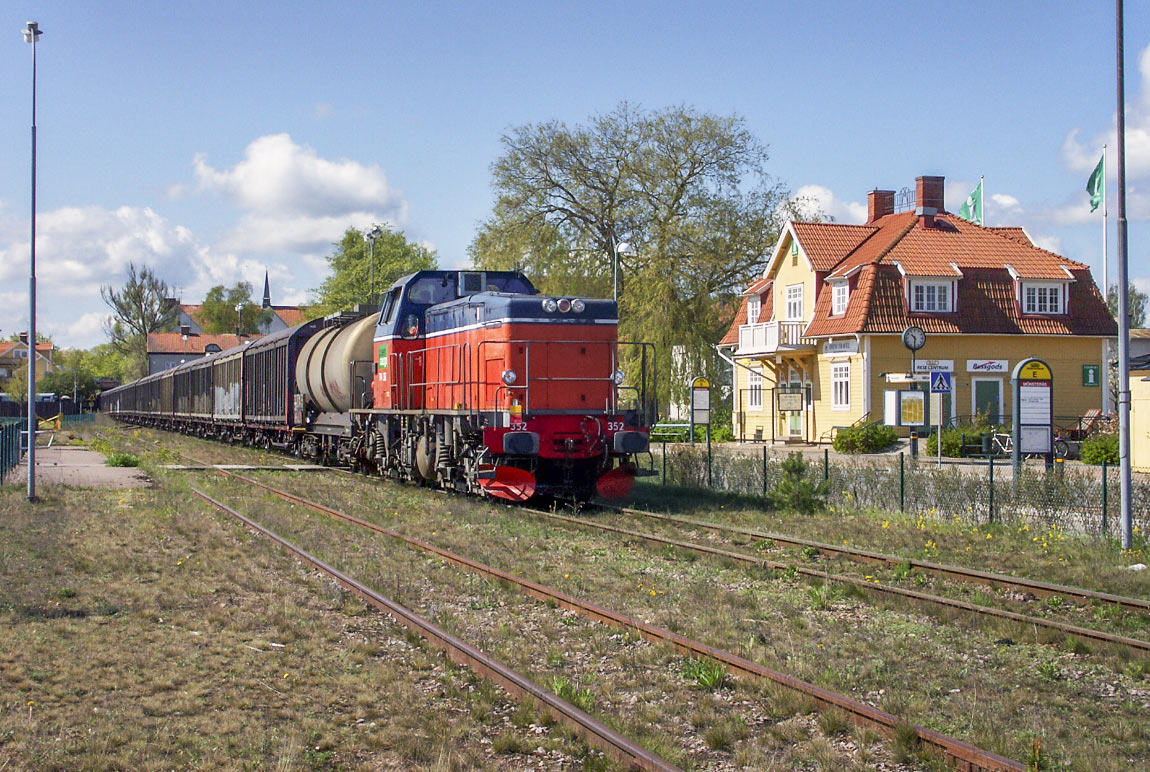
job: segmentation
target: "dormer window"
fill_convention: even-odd
[[[849,299],[849,283],[845,281],[832,283],[832,315],[838,316],[845,314]]]
[[[953,295],[954,291],[954,283],[947,281],[912,281],[910,287],[910,311],[915,312],[934,313],[954,311]]]
[[[758,322],[761,311],[761,298],[757,295],[753,295],[748,298],[747,313],[747,324],[753,324]]]
[[[1065,285],[1061,283],[1032,283],[1028,282],[1023,284],[1023,312],[1027,314],[1065,314],[1064,290]]]

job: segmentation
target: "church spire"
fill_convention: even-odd
[[[262,304],[262,309],[267,309],[271,308],[270,284],[267,270],[265,270],[265,283]]]

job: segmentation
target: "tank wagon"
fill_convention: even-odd
[[[618,341],[616,302],[608,300],[540,295],[522,273],[497,271],[421,271],[398,280],[386,293],[378,309],[337,314],[297,326],[130,383],[101,395],[101,410],[126,422],[169,428],[199,436],[282,450],[323,463],[516,501],[544,495],[586,500],[597,493],[609,497],[627,494],[639,470],[635,457],[648,452],[650,426],[655,419],[656,367],[651,344]]]

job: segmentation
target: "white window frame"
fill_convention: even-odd
[[[748,385],[748,410],[761,412],[763,409],[763,376],[761,368],[752,368],[749,370]]]
[[[917,281],[910,282],[910,311],[916,313],[949,313],[955,311],[954,294],[954,282],[948,281]]]
[[[761,297],[755,295],[748,298],[748,313],[747,324],[753,324],[757,323],[762,309]]]
[[[845,281],[832,283],[832,315],[838,316],[845,314],[849,301],[849,283]]]
[[[849,411],[851,407],[850,393],[851,389],[851,369],[850,360],[832,363],[832,410],[841,411]]]
[[[1023,282],[1022,287],[1022,310],[1024,314],[1053,315],[1061,315],[1066,313],[1065,284],[1060,282]]]
[[[785,288],[786,306],[786,320],[791,321],[799,321],[803,320],[804,306],[804,286],[802,283],[789,285]]]

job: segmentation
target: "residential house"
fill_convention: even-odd
[[[830,441],[838,428],[873,420],[900,426],[900,432],[979,415],[1006,422],[1012,410],[1010,370],[1021,360],[1036,356],[1052,366],[1055,417],[1079,416],[1102,406],[1103,342],[1118,332],[1087,266],[1036,246],[1021,227],[983,227],[946,212],[942,176],[919,176],[912,203],[908,190],[898,212],[894,191],[875,190],[868,193],[868,221],[862,225],[788,221],[764,272],[746,289],[742,306],[721,344],[734,360],[733,428],[737,439]],[[953,372],[953,394],[918,401],[900,396],[903,391],[928,391],[930,371]],[[913,326],[925,332],[925,344],[914,353],[903,343],[903,332]]]
[[[28,356],[28,347],[26,343],[9,341],[0,343],[0,382],[10,378],[17,369],[27,364]],[[55,347],[51,341],[36,343],[36,374],[39,379],[53,369],[52,359]]]
[[[233,334],[200,334],[191,332],[185,327],[185,332],[152,333],[148,335],[147,344],[148,372],[154,374],[193,360],[258,339],[263,336],[237,336]]]
[[[260,326],[260,334],[270,334],[303,323],[309,319],[305,306],[272,305],[269,277],[265,271],[265,285],[261,308],[272,312],[269,319]],[[181,329],[187,328],[190,334],[204,334],[199,315],[203,305],[184,304],[178,302],[179,314],[177,324]]]

